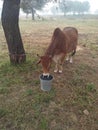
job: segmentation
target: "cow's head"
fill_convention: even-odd
[[[37,64],[41,63],[43,71],[43,75],[49,75],[50,66],[52,61],[52,56],[44,55],[46,56],[39,56],[37,53],[37,55],[40,59]]]

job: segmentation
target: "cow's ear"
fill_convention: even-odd
[[[37,65],[41,63],[41,60],[40,60],[36,63]]]
[[[44,56],[40,56],[38,53],[37,56],[41,59],[39,60],[43,59]]]
[[[37,65],[41,63],[41,56],[38,54],[36,55],[40,58],[38,62],[36,63]]]

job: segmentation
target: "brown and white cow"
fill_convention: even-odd
[[[72,60],[72,56],[76,53],[76,49],[78,40],[78,32],[76,28],[72,27],[65,27],[63,30],[63,31],[59,28],[57,28],[54,30],[50,45],[49,46],[46,51],[44,55],[45,56],[38,56],[40,57],[40,61],[37,63],[41,63],[42,64],[43,72],[44,75],[48,75],[49,73],[50,66],[52,61],[54,61],[56,63],[54,72],[57,72],[62,73],[63,69],[62,67],[64,60],[64,59],[66,55],[66,60],[69,60],[70,63],[74,62]]]

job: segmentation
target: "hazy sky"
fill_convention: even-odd
[[[92,11],[96,11],[94,10],[98,9],[98,0],[77,0],[79,1],[83,1],[81,2],[85,1],[89,1],[91,9],[90,7],[91,12]],[[0,9],[2,6],[2,1],[0,0]]]

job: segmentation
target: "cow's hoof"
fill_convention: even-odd
[[[66,58],[66,62],[70,61],[69,60],[69,58]]]
[[[62,70],[59,70],[59,73],[62,73]]]
[[[74,63],[72,62],[74,61],[70,61],[70,64]]]
[[[72,64],[73,63],[73,59],[71,58],[69,62]]]
[[[54,73],[57,73],[58,71],[59,70],[54,70]]]

